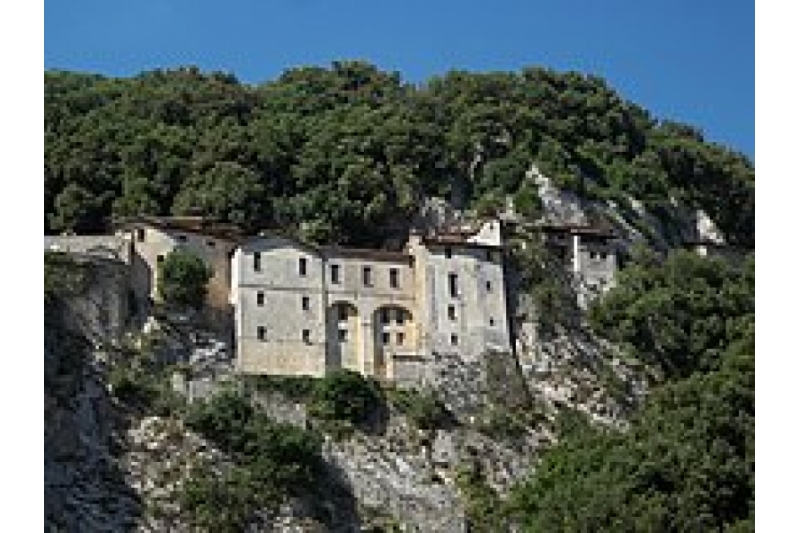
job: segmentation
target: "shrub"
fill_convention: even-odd
[[[179,394],[172,390],[171,385],[167,377],[168,373],[164,371],[155,371],[149,372],[143,369],[136,369],[122,366],[118,366],[112,370],[109,376],[109,383],[113,394],[118,400],[131,407],[143,410],[153,415],[160,416],[170,416],[181,411],[185,405],[184,400]]]
[[[226,474],[217,477],[207,466],[200,466],[193,471],[189,479],[182,485],[178,498],[182,508],[187,512],[194,525],[205,531],[234,532],[243,531],[259,509],[271,500],[266,496],[246,468],[234,467]]]
[[[455,481],[465,505],[469,524],[468,530],[481,533],[507,530],[507,508],[496,492],[487,482],[481,465],[476,461],[469,461],[458,468]]]
[[[196,309],[201,308],[205,300],[207,289],[207,284],[212,274],[210,269],[201,258],[185,250],[177,249],[168,255],[158,268],[159,293],[166,304],[181,307],[187,307]]]
[[[421,392],[414,389],[406,390],[394,389],[391,393],[391,399],[394,406],[411,420],[419,429],[428,430],[444,428],[453,423],[453,415],[432,391]]]
[[[246,376],[246,383],[249,388],[257,392],[277,392],[292,400],[304,400],[310,397],[314,389],[316,379],[308,376],[285,376],[263,375],[254,375],[250,376]]]
[[[384,404],[382,394],[379,387],[375,381],[364,378],[361,374],[347,370],[341,370],[328,375],[316,382],[312,395],[312,401],[308,412],[321,419],[346,421],[358,425],[369,421],[372,415],[378,412]]]
[[[277,423],[253,407],[248,398],[229,389],[214,395],[207,401],[193,404],[186,418],[187,426],[196,431],[228,453],[234,461],[234,466],[227,474],[219,475],[202,466],[194,471],[190,479],[185,483],[180,496],[183,506],[189,513],[194,525],[205,530],[242,531],[256,516],[257,511],[274,511],[288,496],[304,494],[314,489],[323,474],[320,439],[315,434],[290,425]]]

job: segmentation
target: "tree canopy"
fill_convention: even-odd
[[[164,215],[196,211],[255,229],[266,227],[305,228],[311,240],[378,244],[407,224],[421,198],[432,195],[447,196],[459,207],[489,209],[508,194],[513,196],[529,211],[534,184],[525,172],[534,162],[560,185],[587,196],[627,205],[632,195],[658,216],[668,219],[672,200],[707,211],[731,243],[754,246],[754,166],[744,155],[704,141],[702,134],[689,126],[653,118],[646,110],[622,98],[599,77],[534,67],[515,72],[449,72],[418,85],[405,84],[399,75],[360,61],[336,61],[329,67],[303,67],[286,70],[279,78],[256,86],[241,84],[233,75],[188,67],[147,72],[131,78],[114,78],[64,71],[45,71],[45,222],[47,231],[103,232],[112,215]]]
[[[526,482],[515,487],[511,510],[529,531],[749,531],[754,530],[755,354],[754,289],[754,260],[752,256],[739,266],[679,251],[663,261],[644,253],[620,275],[619,284],[595,305],[591,313],[596,331],[628,347],[632,356],[660,369],[662,373],[643,409],[633,418],[629,432],[619,433],[585,427],[562,436],[563,440],[545,454],[544,460]]]

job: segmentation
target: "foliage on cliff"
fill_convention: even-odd
[[[562,186],[588,197],[611,199],[625,207],[631,194],[658,216],[668,217],[671,200],[704,209],[732,242],[754,245],[754,167],[743,155],[704,141],[702,134],[690,126],[654,119],[645,109],[623,99],[599,77],[570,72],[561,73],[541,68],[525,68],[518,72],[449,72],[417,86],[402,82],[400,76],[358,61],[339,61],[327,68],[303,67],[286,70],[279,78],[254,87],[239,83],[231,74],[203,73],[194,67],[146,72],[128,80],[62,71],[45,71],[45,223],[48,231],[102,232],[112,215],[198,213],[238,223],[251,230],[274,225],[303,230],[310,239],[372,244],[403,231],[423,196],[449,196],[457,205],[491,211],[505,195],[513,195],[524,211],[535,212],[535,185],[524,173],[533,161]]]
[[[186,419],[187,425],[205,437],[233,458],[234,464],[230,470],[220,475],[201,463],[183,487],[180,497],[181,505],[186,509],[195,525],[205,530],[241,531],[263,511],[273,511],[290,496],[299,496],[313,490],[320,477],[322,468],[321,445],[317,436],[299,428],[274,422],[271,418],[253,407],[247,398],[233,391],[227,391],[216,395],[208,402],[193,404]]]
[[[655,388],[642,411],[632,420],[631,430],[623,434],[601,432],[588,426],[568,434],[548,454],[529,480],[517,487],[513,500],[516,517],[531,531],[622,531],[753,530],[754,518],[755,358],[754,301],[754,258],[737,267],[715,260],[678,252],[662,263],[644,254],[620,276],[619,285],[595,306],[592,314],[597,331],[629,347],[631,355],[661,370],[663,383]]]
[[[652,366],[666,378],[684,377],[696,371],[710,371],[719,367],[725,348],[753,327],[755,312],[755,267],[753,254],[741,265],[735,266],[722,260],[705,258],[686,251],[677,251],[661,264],[653,255],[643,251],[636,261],[620,273],[618,286],[590,309],[590,318],[595,331],[629,350],[634,357]]]

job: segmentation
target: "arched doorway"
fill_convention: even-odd
[[[406,355],[415,353],[416,339],[416,330],[411,312],[406,308],[396,305],[386,305],[376,309],[373,319],[374,341],[374,360],[373,365],[375,376],[379,378],[392,379],[394,375],[393,366],[393,356],[398,355]]]
[[[350,302],[339,301],[329,305],[327,316],[327,337],[328,341],[327,366],[329,370],[344,368],[362,373],[362,359],[361,350],[362,342],[358,308]]]

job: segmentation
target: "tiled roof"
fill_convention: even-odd
[[[243,238],[244,234],[241,228],[235,224],[213,220],[203,217],[191,216],[158,217],[154,216],[140,215],[139,216],[118,218],[113,220],[113,226],[118,229],[122,229],[144,225],[161,229],[182,231],[212,236],[230,240],[239,240]]]

